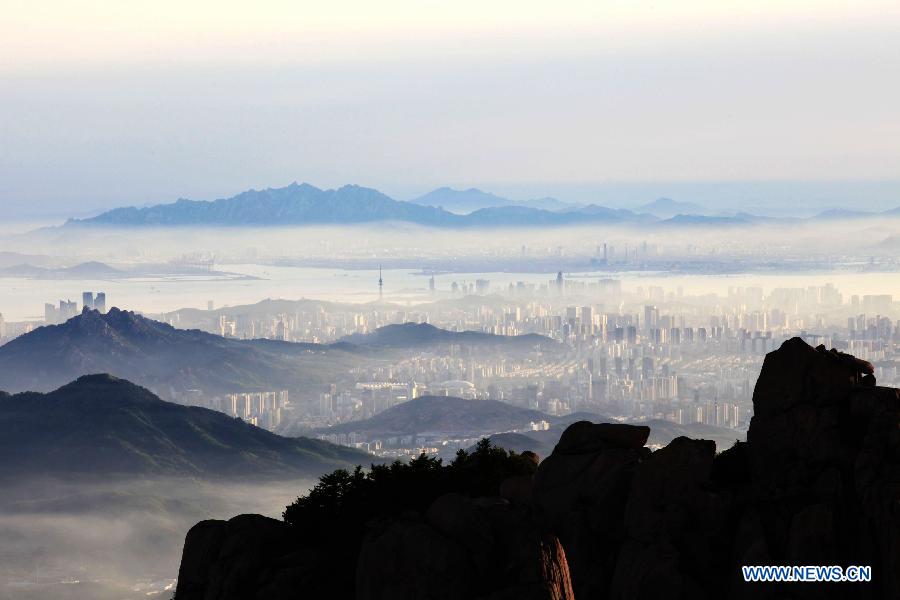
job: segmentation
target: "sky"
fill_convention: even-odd
[[[662,195],[728,208],[751,206],[772,211],[838,206],[885,208],[900,205],[900,5],[896,2],[767,1],[581,2],[388,0],[286,1],[0,1],[0,204],[7,217],[57,214],[75,216],[111,207],[229,196],[240,191],[306,181],[324,188],[356,182],[405,200],[437,186],[480,187],[521,199],[542,195],[621,206],[644,203]]]

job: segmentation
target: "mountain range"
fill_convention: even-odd
[[[326,381],[347,363],[347,348],[340,345],[328,347],[312,344],[298,344],[265,340],[237,340],[199,331],[180,329],[113,307],[107,314],[86,310],[62,324],[40,327],[0,347],[0,388],[10,392],[34,391],[48,392],[80,376],[92,373],[109,373],[147,387],[164,398],[172,398],[185,391],[196,389],[211,393],[290,389]]]
[[[551,198],[517,203],[475,189],[460,191],[443,188],[409,202],[395,200],[374,189],[353,185],[326,190],[307,184],[293,183],[285,187],[246,191],[235,196],[211,201],[197,201],[181,199],[173,203],[142,207],[116,208],[91,218],[68,220],[67,226],[171,227],[176,226],[279,226],[351,224],[391,221],[438,227],[477,227],[569,225],[595,223],[653,223],[659,219],[651,215],[593,205],[582,206],[566,204]],[[458,214],[440,206],[444,204],[460,212],[479,207],[465,214]]]
[[[474,188],[459,190],[443,187],[408,201],[396,200],[374,189],[353,185],[346,185],[337,189],[321,189],[307,183],[293,183],[285,187],[246,191],[231,197],[210,201],[180,199],[173,203],[112,209],[94,217],[67,220],[66,227],[87,226],[141,227],[216,226],[236,227],[247,226],[343,225],[382,222],[398,222],[444,228],[530,227],[602,224],[631,224],[667,227],[714,227],[753,225],[759,223],[793,225],[805,219],[765,217],[744,212],[714,214],[707,208],[698,204],[661,198],[632,210],[589,204],[565,203],[554,198],[514,201]],[[900,216],[900,208],[879,212],[828,210],[805,220],[825,220]]]
[[[549,348],[557,346],[551,339],[539,335],[501,336],[478,332],[451,332],[426,324],[410,323],[386,326],[371,333],[352,336],[331,344],[297,343],[265,339],[243,339],[228,338],[194,329],[183,329],[114,307],[104,314],[94,310],[86,310],[62,324],[41,327],[0,346],[0,389],[15,392],[33,391],[48,392],[80,376],[93,373],[109,373],[146,387],[165,399],[175,399],[191,389],[213,394],[287,389],[293,392],[332,382],[337,375],[369,361],[379,360],[384,349],[416,348],[450,344],[499,350],[527,350],[539,345]]]
[[[359,451],[314,439],[281,437],[221,413],[203,408],[182,406],[163,401],[146,389],[108,375],[87,375],[46,394],[32,392],[0,396],[0,452],[5,457],[0,463],[0,473],[7,475],[93,475],[107,477],[114,475],[171,475],[207,478],[230,476],[249,478],[265,476],[292,477],[314,477],[329,469],[371,462],[371,457]]]
[[[473,331],[454,332],[442,329],[426,323],[405,323],[384,326],[370,333],[345,336],[341,341],[358,346],[395,348],[400,347],[417,347],[441,344],[456,344],[466,346],[474,346],[527,349],[537,346],[558,346],[557,342],[548,337],[536,334],[527,334],[515,336],[505,336]]]

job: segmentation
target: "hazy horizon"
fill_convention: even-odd
[[[113,197],[92,203],[23,203],[19,207],[14,200],[6,209],[7,221],[17,223],[16,227],[21,229],[23,221],[32,223],[26,229],[56,224],[66,219],[91,217],[111,209],[131,206],[142,207],[173,203],[180,198],[201,201],[212,201],[233,196],[250,189],[280,188],[293,183],[308,183],[324,189],[333,189],[347,185],[360,185],[377,189],[396,200],[411,201],[438,188],[447,187],[457,190],[478,189],[518,203],[548,197],[572,204],[592,204],[634,210],[661,198],[668,198],[683,203],[697,204],[711,212],[723,214],[745,212],[762,216],[785,217],[808,217],[830,209],[844,209],[876,212],[900,207],[900,180],[870,181],[759,181],[634,182],[510,183],[483,182],[452,184],[437,182],[429,186],[406,186],[401,183],[382,187],[350,180],[332,185],[326,185],[302,179],[259,184],[246,188],[195,196],[177,194],[148,200]]]
[[[786,2],[746,5],[699,1],[650,5],[572,2],[564,12],[536,3],[454,3],[453,7],[402,1],[372,6],[354,1],[333,4],[268,2],[252,6],[161,2],[109,8],[101,2],[73,3],[58,1],[40,6],[15,1],[0,25],[0,179],[0,200],[9,219],[82,214],[113,207],[229,196],[249,188],[276,187],[298,180],[329,188],[356,182],[405,200],[439,186],[478,187],[519,200],[540,196],[625,207],[667,196],[728,211],[747,204],[772,210],[846,207],[874,209],[900,205],[898,122],[893,116],[900,99],[900,12],[893,3]]]

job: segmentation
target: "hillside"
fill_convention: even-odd
[[[88,375],[47,394],[23,393],[0,398],[0,453],[5,457],[0,463],[0,472],[7,476],[28,475],[184,475],[204,478],[277,476],[281,478],[314,476],[337,467],[369,462],[368,456],[355,450],[308,438],[284,438],[220,413],[203,408],[182,406],[163,401],[144,388],[107,375]]]
[[[213,393],[223,393],[246,390],[295,389],[302,385],[324,381],[337,369],[343,369],[347,359],[346,353],[340,349],[309,344],[229,339],[196,330],[184,330],[131,313],[113,308],[106,314],[88,310],[60,325],[41,327],[0,347],[0,388],[11,392],[32,391],[44,392],[52,390],[82,375],[100,372],[109,373],[147,387],[165,398],[185,390],[198,389]]]
[[[393,407],[369,419],[341,424],[320,431],[324,433],[344,433],[355,432],[372,436],[406,435],[429,432],[442,433],[460,433],[471,436],[510,430],[528,426],[529,422],[546,419],[547,415],[538,411],[519,408],[502,402],[490,400],[468,400],[452,397],[424,396]]]
[[[360,346],[399,347],[411,347],[441,344],[455,344],[471,346],[486,346],[504,348],[529,348],[539,345],[545,346],[558,345],[555,341],[548,337],[535,334],[529,334],[517,336],[505,336],[473,331],[455,332],[442,329],[426,323],[405,323],[384,326],[368,334],[355,334],[343,337],[341,341]]]

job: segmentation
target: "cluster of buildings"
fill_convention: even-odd
[[[44,306],[44,324],[56,324],[64,322],[69,319],[80,314],[78,302],[69,300],[59,300],[58,304],[46,303]],[[86,308],[104,313],[107,311],[106,303],[106,293],[97,291],[96,296],[93,292],[87,291],[82,293],[82,309]]]
[[[204,407],[224,413],[232,417],[239,418],[248,423],[272,431],[277,430],[282,423],[285,411],[290,406],[288,390],[228,394],[221,396],[207,396],[198,390],[192,390],[179,400],[185,403]]]
[[[649,285],[626,291],[620,279],[569,280],[561,273],[539,288],[515,285],[503,290],[482,279],[471,291],[482,292],[452,300],[408,306],[379,303],[368,305],[334,305],[305,301],[279,313],[217,314],[214,322],[179,323],[237,337],[268,337],[296,341],[328,343],[354,333],[366,333],[391,323],[426,322],[445,329],[507,335],[540,334],[559,342],[554,351],[536,347],[517,351],[479,351],[452,344],[387,354],[348,371],[325,388],[300,396],[290,417],[305,427],[318,427],[368,418],[422,395],[444,395],[475,399],[493,399],[558,416],[579,412],[630,420],[662,419],[683,425],[697,423],[745,431],[752,415],[752,391],[764,356],[790,337],[801,336],[814,345],[834,346],[876,363],[876,377],[889,384],[900,377],[900,358],[894,353],[900,341],[900,308],[890,295],[843,296],[833,284],[800,288],[731,287],[726,294],[687,294],[681,289]]]
[[[0,313],[0,346],[20,336],[30,332],[37,326],[34,322],[30,321],[11,322],[6,320],[2,313]]]

